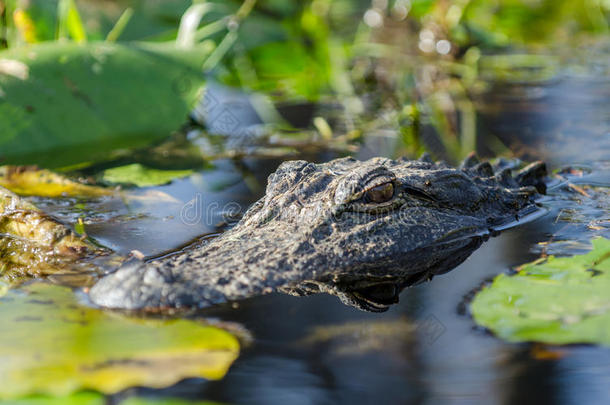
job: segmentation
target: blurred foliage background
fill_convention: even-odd
[[[361,133],[389,129],[398,133],[403,142],[396,154],[416,155],[422,151],[422,128],[433,127],[446,154],[457,159],[476,148],[476,97],[488,88],[490,81],[542,82],[555,76],[557,58],[571,58],[573,48],[585,48],[609,36],[610,0],[315,0],[301,1],[267,0],[226,1],[152,0],[0,0],[0,48],[15,47],[43,41],[152,41],[205,42],[217,50],[202,67],[209,77],[247,92],[261,92],[278,104],[312,103],[328,107],[326,115],[310,124],[324,135],[333,131],[358,137]],[[330,112],[339,110],[338,117],[333,117]]]
[[[309,39],[320,39],[322,34],[329,31],[347,41],[353,41],[356,34],[369,27],[376,28],[400,22],[416,34],[430,28],[440,39],[448,39],[461,49],[475,45],[490,48],[519,45],[534,45],[569,42],[582,33],[608,33],[608,14],[610,10],[609,0],[452,0],[316,0],[298,1],[260,0],[255,2],[255,11],[249,23],[241,29],[255,36],[243,36],[247,47],[285,38],[288,33],[292,37],[308,34]],[[192,4],[212,3],[214,10],[207,15],[204,21],[210,22],[241,6],[242,1],[138,0],[1,0],[0,4],[3,46],[52,40],[64,37],[66,33],[61,26],[67,20],[80,18],[90,40],[105,39],[125,9],[133,10],[133,15],[122,36],[122,40],[167,40],[176,38],[180,19]],[[80,16],[72,15],[72,6],[77,6]],[[80,41],[81,35],[71,30],[70,35]]]

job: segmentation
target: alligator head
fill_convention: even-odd
[[[93,302],[106,307],[137,309],[201,307],[276,291],[300,295],[325,292],[338,296],[343,302],[365,310],[382,311],[397,301],[398,295],[403,288],[452,269],[463,261],[489,236],[539,209],[533,201],[544,186],[542,179],[546,171],[543,163],[534,163],[512,176],[511,168],[493,167],[488,162],[480,163],[473,155],[458,168],[432,162],[427,156],[415,161],[375,158],[364,162],[345,157],[321,165],[299,161],[284,162],[269,179],[265,197],[254,204],[236,226],[202,248],[192,249],[159,261],[146,263],[134,259],[100,281],[89,291]]]

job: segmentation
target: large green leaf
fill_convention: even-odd
[[[593,240],[593,250],[588,254],[562,258],[550,257],[543,261],[538,261],[522,266],[518,274],[512,276],[504,274],[497,276],[491,285],[485,288],[476,295],[471,305],[471,311],[476,322],[492,331],[501,338],[511,341],[537,341],[555,344],[582,343],[595,343],[610,345],[610,255],[610,239],[600,238]]]
[[[202,45],[190,50],[177,49],[172,44],[122,44],[100,43],[80,44],[58,42],[46,43],[0,52],[0,159],[9,163],[34,163],[51,167],[62,166],[101,159],[115,149],[146,144],[167,136],[183,124],[199,98],[204,84],[201,67],[210,49]]]
[[[163,320],[131,318],[80,305],[69,288],[45,284],[33,284],[21,290],[11,290],[0,301],[0,317],[2,324],[0,333],[0,399],[14,398],[34,394],[61,396],[78,390],[87,389],[113,394],[130,386],[167,387],[186,377],[221,378],[238,355],[239,345],[237,339],[224,330],[187,320]]]

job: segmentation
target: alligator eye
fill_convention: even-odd
[[[365,192],[364,197],[364,201],[368,203],[370,202],[375,203],[383,203],[389,201],[394,195],[394,185],[390,182],[388,182],[372,188]]]

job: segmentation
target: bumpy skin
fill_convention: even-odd
[[[493,167],[487,162],[479,163],[473,155],[458,168],[451,168],[443,163],[435,163],[425,156],[416,161],[376,158],[361,162],[351,158],[338,159],[324,164],[314,164],[303,161],[284,162],[269,179],[265,197],[253,205],[235,227],[201,249],[191,250],[157,262],[146,263],[133,260],[99,281],[90,291],[92,301],[104,307],[132,309],[157,309],[181,307],[202,307],[281,290],[296,295],[325,292],[337,295],[343,302],[365,310],[382,311],[397,301],[398,294],[405,287],[452,269],[463,261],[491,234],[524,216],[538,210],[534,200],[544,188],[542,178],[546,171],[543,163],[534,163],[512,177],[511,168]],[[385,190],[387,201],[374,202],[369,191],[379,186]]]

